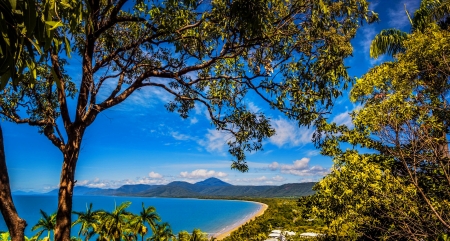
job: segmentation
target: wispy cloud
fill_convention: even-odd
[[[373,11],[374,10],[376,9],[380,2],[377,0],[373,1],[372,0],[369,4],[369,9]]]
[[[179,140],[187,140],[191,139],[191,137],[187,135],[176,132],[171,132],[171,135],[174,139]]]
[[[403,0],[394,5],[394,7],[389,9],[388,12],[389,21],[388,23],[391,27],[399,29],[407,28],[410,24],[408,17],[405,11],[405,7],[411,16],[413,15],[415,11],[420,5],[420,0]]]
[[[253,103],[254,102],[249,102],[248,104],[248,108],[251,112],[256,113],[257,113],[262,109],[260,108]]]
[[[281,173],[290,174],[298,176],[324,176],[328,174],[330,172],[329,169],[317,165],[315,166],[309,167],[305,169],[295,169],[281,170]]]
[[[282,118],[272,120],[272,125],[275,129],[276,133],[275,135],[271,137],[269,141],[273,144],[279,147],[286,146],[290,147],[299,146],[304,144],[311,143],[312,136],[314,131],[313,129],[309,129],[305,127],[299,127],[296,122],[286,120]]]
[[[309,166],[310,158],[303,158],[299,160],[295,160],[292,165],[280,164],[276,162],[274,162],[268,165],[269,169],[273,171],[279,170],[281,173],[285,174],[289,174],[299,176],[323,176],[329,173],[329,169],[323,167],[318,165],[313,166]]]
[[[320,151],[318,150],[310,150],[306,152],[306,156],[311,157],[312,157],[320,155]]]
[[[278,176],[272,177],[272,181],[273,180],[277,182],[282,182],[286,180],[287,179],[281,176],[277,175]]]
[[[147,177],[138,178],[134,179],[112,180],[95,178],[94,180],[82,180],[77,182],[78,187],[79,186],[84,186],[92,188],[101,188],[105,189],[110,188],[118,188],[124,185],[146,184],[151,185],[161,185],[166,184],[170,182],[171,181],[160,174],[155,172],[150,172]]]
[[[194,107],[193,112],[194,110],[195,115],[197,115],[197,116],[206,118],[207,120],[211,120],[211,118],[209,114],[208,109],[202,104],[196,104]]]
[[[332,122],[334,122],[338,125],[345,125],[350,128],[354,127],[353,126],[353,124],[351,116],[350,116],[348,111],[341,113],[335,116],[332,120]]]
[[[203,179],[212,177],[216,177],[220,178],[228,176],[227,174],[223,172],[219,172],[212,170],[200,169],[198,169],[191,172],[186,172],[188,171],[182,172],[181,171],[180,176],[184,178],[191,179]]]
[[[300,183],[313,182],[318,182],[321,178],[318,177],[314,178],[309,177],[307,178],[300,178],[299,181]]]
[[[198,123],[198,119],[196,117],[192,117],[191,119],[190,117],[190,124],[192,125]]]
[[[370,47],[373,40],[375,36],[379,33],[376,29],[374,25],[366,25],[361,28],[361,32],[363,36],[360,39],[359,44],[362,48],[362,52],[365,60],[369,62],[371,66],[377,65],[378,64],[384,61],[385,57],[386,56],[381,56],[376,59],[371,58],[370,55]]]
[[[219,131],[215,129],[209,129],[208,128],[207,133],[203,139],[199,140],[198,139],[198,144],[205,148],[208,152],[220,153],[224,153],[227,145],[227,142],[231,140],[233,138],[232,135],[224,131]]]

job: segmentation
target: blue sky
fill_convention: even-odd
[[[165,184],[175,180],[195,182],[211,177],[216,177],[235,185],[273,185],[320,180],[329,170],[332,165],[331,158],[321,156],[311,142],[312,129],[300,128],[294,123],[256,98],[250,96],[247,101],[250,108],[264,112],[270,117],[277,134],[264,142],[264,150],[247,155],[250,172],[242,173],[230,169],[231,156],[227,154],[227,134],[216,131],[208,119],[204,109],[198,107],[193,111],[188,119],[184,120],[175,113],[167,112],[163,104],[172,98],[159,89],[149,88],[140,91],[118,106],[102,113],[87,130],[83,141],[76,172],[77,184],[91,187],[116,188],[126,184]],[[48,191],[58,186],[62,162],[62,155],[45,136],[39,134],[36,128],[25,125],[18,125],[3,121],[1,124],[3,129],[8,168],[13,190],[36,191]],[[379,0],[371,2],[371,8],[380,14],[380,22],[370,25],[365,25],[358,31],[357,38],[353,40],[354,56],[346,61],[351,76],[359,77],[371,67],[381,62],[384,58],[374,60],[369,58],[369,48],[371,40],[383,28],[398,28],[409,31],[409,23],[403,5],[412,13],[420,4],[420,0]],[[329,118],[340,124],[352,125],[348,114],[359,105],[348,101],[348,94],[337,100],[332,114]],[[73,56],[69,72],[75,81],[79,73],[77,63],[81,62],[78,56]]]

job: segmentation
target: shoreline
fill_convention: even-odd
[[[211,235],[217,239],[217,240],[221,240],[225,238],[231,234],[234,231],[238,229],[245,224],[252,221],[257,217],[263,215],[266,210],[267,210],[268,206],[267,204],[251,201],[245,201],[248,202],[252,202],[257,204],[261,207],[255,212],[249,215],[248,219],[247,216],[243,219],[224,228],[218,232],[213,235]]]

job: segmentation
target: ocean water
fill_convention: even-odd
[[[229,227],[242,222],[259,210],[260,206],[258,204],[250,202],[226,200],[213,200],[191,199],[178,198],[124,197],[100,196],[74,196],[73,211],[86,211],[86,207],[93,202],[93,210],[103,210],[110,211],[114,210],[115,205],[119,205],[125,201],[132,201],[131,206],[126,210],[138,214],[142,208],[142,202],[146,207],[151,206],[155,207],[163,222],[168,222],[175,234],[183,230],[190,232],[195,228],[199,228],[204,232],[211,234],[223,231],[224,228]],[[57,208],[57,196],[40,196],[36,195],[22,196],[13,196],[13,197],[19,216],[23,218],[27,221],[28,225],[25,231],[26,236],[31,237],[36,232],[31,232],[31,228],[37,223],[41,216],[39,210],[41,209],[49,214],[55,212]],[[0,213],[0,231],[7,231],[7,228]],[[73,222],[78,215],[72,215]],[[76,235],[74,226],[72,236]]]

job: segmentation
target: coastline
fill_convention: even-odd
[[[248,202],[252,202],[257,204],[260,205],[259,209],[255,212],[250,215],[244,219],[237,222],[229,226],[227,226],[220,231],[216,233],[212,236],[218,240],[221,240],[230,235],[231,233],[239,228],[248,222],[252,221],[253,220],[257,217],[263,215],[266,210],[267,210],[268,206],[267,204],[256,202],[250,201],[246,201]]]

